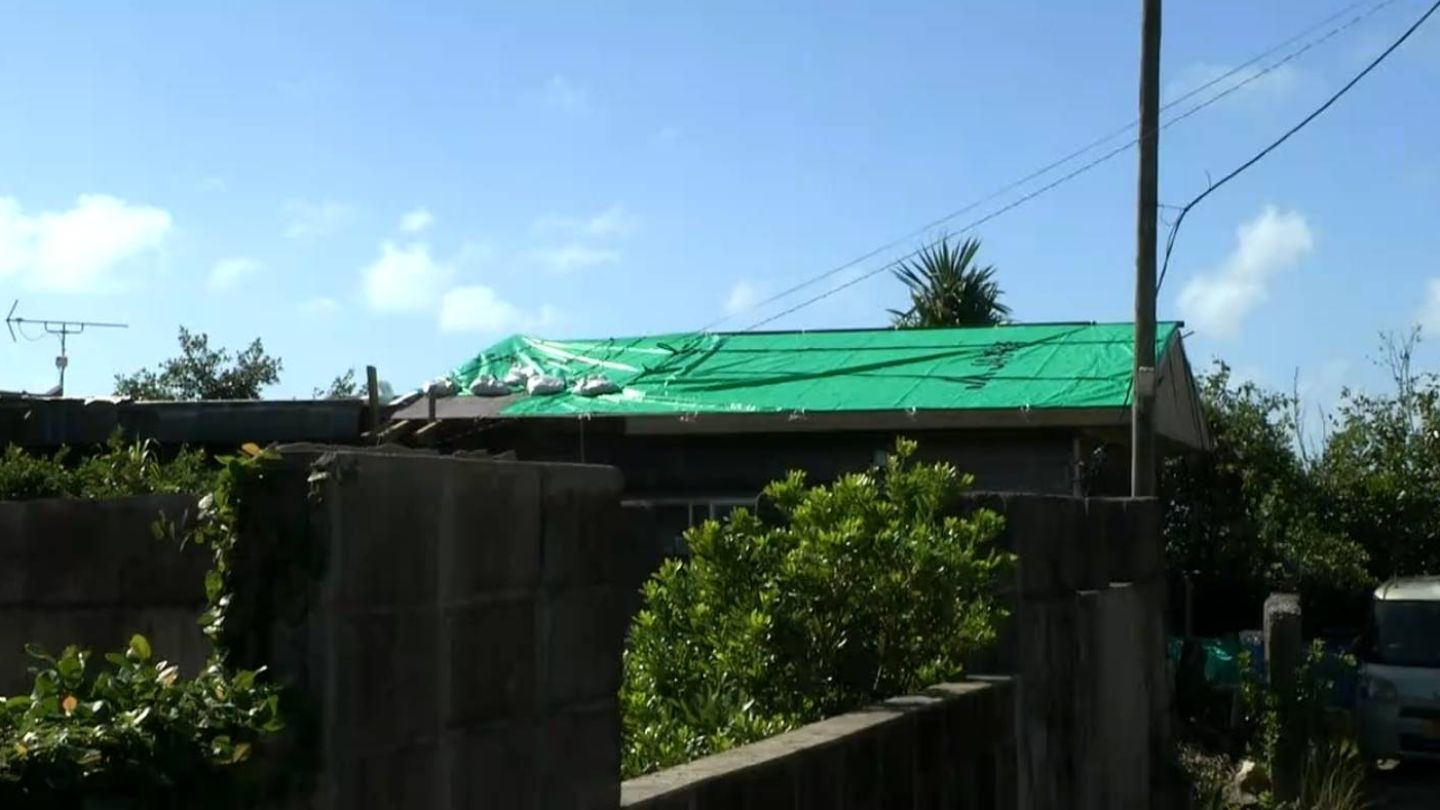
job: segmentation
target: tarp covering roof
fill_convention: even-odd
[[[481,375],[503,378],[515,367],[567,380],[564,393],[516,397],[499,412],[502,417],[551,417],[587,414],[632,416],[698,413],[821,412],[916,410],[1118,408],[1130,405],[1134,328],[1129,324],[1021,324],[990,327],[901,330],[894,329],[751,333],[694,333],[598,340],[552,340],[520,335],[498,342],[450,374],[462,392]],[[567,387],[584,377],[602,376],[618,386],[620,392],[587,397],[573,392]],[[1177,323],[1161,323],[1157,330],[1157,359],[1178,342]]]

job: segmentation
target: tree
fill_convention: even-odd
[[[1197,617],[1205,620],[1197,632],[1226,631],[1250,625],[1269,591],[1298,589],[1323,622],[1346,607],[1335,599],[1363,589],[1370,581],[1366,551],[1345,533],[1334,530],[1324,489],[1299,450],[1296,415],[1300,412],[1294,397],[1267,390],[1252,382],[1234,383],[1229,368],[1222,363],[1198,381],[1202,406],[1214,449],[1205,455],[1171,457],[1162,465],[1161,490],[1165,508],[1163,530],[1170,569],[1190,576],[1196,588]]]
[[[362,396],[361,387],[356,379],[355,371],[352,367],[342,375],[336,377],[327,388],[315,388],[313,394],[315,399],[350,399]]]
[[[225,349],[211,349],[205,333],[192,333],[182,326],[179,331],[180,356],[166,360],[153,370],[142,369],[130,375],[116,375],[116,395],[145,400],[260,400],[263,389],[278,382],[283,365],[281,360],[265,354],[262,342],[258,338],[236,355]]]
[[[1433,374],[1419,374],[1412,369],[1412,357],[1421,337],[1417,329],[1402,337],[1382,335],[1383,361],[1395,384],[1392,394],[1372,395],[1346,390],[1317,472],[1326,491],[1333,523],[1367,550],[1378,578],[1440,573],[1440,378]]]
[[[994,266],[973,267],[981,243],[976,239],[967,239],[955,249],[947,236],[935,244],[921,248],[914,258],[904,261],[893,273],[907,288],[912,303],[907,310],[890,310],[894,325],[899,328],[996,325],[1008,321],[1010,309],[999,301],[1002,292],[994,278]]]
[[[972,481],[950,465],[915,463],[915,443],[902,440],[883,468],[846,476],[827,486],[808,486],[799,471],[765,488],[763,513],[738,508],[723,522],[710,521],[686,533],[691,559],[668,561],[644,588],[645,605],[632,626],[626,657],[622,699],[627,777],[668,766],[959,676],[963,662],[992,643],[1004,611],[994,600],[995,586],[1014,558],[994,548],[1004,518],[985,509],[961,519],[948,510]]]

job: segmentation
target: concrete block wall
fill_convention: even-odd
[[[196,498],[182,495],[151,495],[110,500],[52,499],[0,502],[0,695],[28,692],[31,686],[25,645],[33,642],[54,653],[72,644],[100,653],[123,650],[134,633],[146,634],[158,656],[178,664],[187,676],[197,673],[211,649],[196,621],[204,606],[204,575],[211,565],[210,552],[195,546],[183,550],[171,539],[156,539],[152,527],[162,515],[181,524],[195,514]]]
[[[970,682],[937,686],[919,695],[898,698],[696,761],[623,783],[621,807],[631,810],[841,810],[852,808],[946,808],[952,810],[987,810],[1016,807],[1013,684],[1003,679],[990,682]]]
[[[620,476],[611,468],[504,462],[378,452],[301,449],[288,453],[242,512],[232,652],[242,663],[267,663],[276,677],[299,687],[316,706],[320,771],[310,808],[331,808],[615,808],[619,801],[620,731],[617,697],[632,575],[626,571],[619,529]],[[314,544],[309,575],[277,585],[277,572],[294,569],[296,543]]]
[[[1005,595],[1013,614],[992,667],[1018,675],[1017,721],[1020,808],[1146,808],[1167,806],[1166,765],[1170,750],[1170,691],[1166,670],[1165,577],[1159,506],[1154,500],[979,494],[967,498],[963,511],[986,507],[1004,514],[1007,524],[1000,544],[1018,555],[1015,582]]]

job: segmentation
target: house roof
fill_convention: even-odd
[[[462,391],[484,374],[502,379],[515,366],[573,381],[589,376],[603,376],[621,389],[616,393],[589,397],[568,391],[551,395],[506,397],[496,416],[507,418],[607,415],[628,416],[701,414],[828,413],[891,411],[1022,410],[1125,408],[1131,401],[1133,327],[1128,324],[1018,324],[989,327],[900,330],[890,329],[752,333],[698,333],[597,340],[555,340],[518,335],[494,344],[449,375]],[[1157,330],[1157,356],[1163,364],[1168,351],[1179,351],[1178,323],[1163,323]]]
[[[164,444],[236,446],[248,441],[260,444],[288,441],[351,443],[359,441],[363,430],[365,402],[357,399],[305,401],[270,400],[169,402],[151,402],[112,398],[97,399],[28,397],[0,397],[0,443],[13,443],[24,447],[47,448],[62,446],[81,447],[101,444],[118,428],[134,438],[148,438]]]

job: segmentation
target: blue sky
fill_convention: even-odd
[[[373,363],[398,387],[419,384],[513,330],[584,337],[694,329],[966,205],[1135,116],[1139,3],[1012,2],[499,4],[255,3],[0,3],[0,299],[20,299],[20,315],[128,321],[132,328],[72,339],[71,393],[108,394],[113,376],[170,356],[181,324],[234,348],[258,336],[286,365],[276,396],[303,396],[347,368]],[[1440,20],[1434,21],[1330,112],[1272,157],[1209,199],[1187,219],[1160,303],[1161,317],[1188,319],[1195,364],[1223,356],[1244,375],[1285,388],[1298,368],[1303,393],[1328,406],[1342,385],[1376,385],[1375,334],[1428,320],[1440,339],[1440,154]],[[1128,320],[1132,311],[1134,156],[1129,152],[979,228],[1015,315],[1022,320]],[[1395,0],[1363,22],[1167,131],[1162,142],[1162,202],[1180,205],[1309,111],[1409,24],[1429,3]],[[1345,6],[1334,0],[1169,2],[1163,78],[1170,99]],[[884,272],[770,325],[773,329],[881,325],[902,294]],[[41,390],[53,384],[53,340],[0,345],[0,389]],[[806,297],[802,295],[726,322],[740,328]],[[918,236],[858,268],[867,271],[921,243]],[[951,230],[1013,198],[1011,194],[950,223]],[[1439,338],[1420,359],[1434,369]]]

